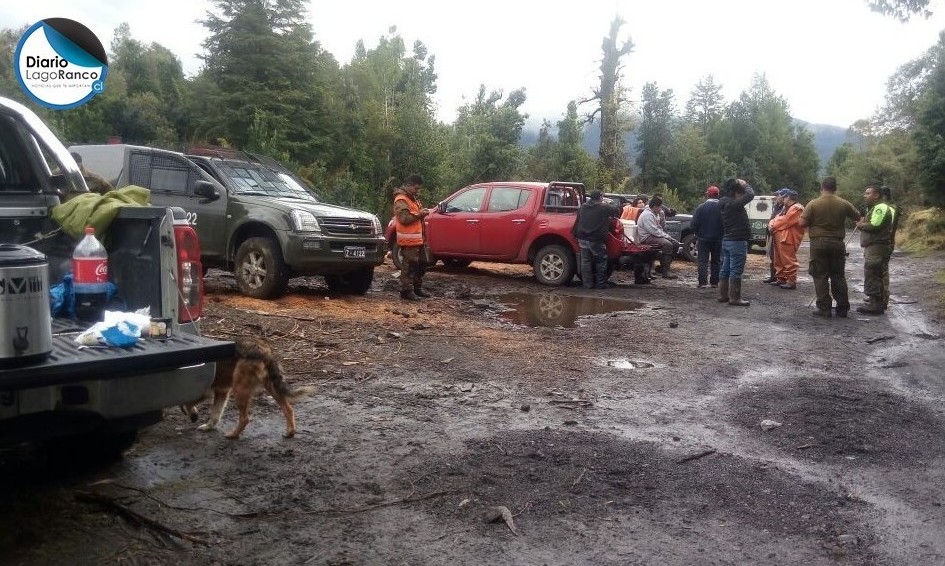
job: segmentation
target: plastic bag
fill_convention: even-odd
[[[105,311],[104,320],[96,323],[91,327],[78,335],[74,340],[82,346],[119,347],[127,347],[133,345],[140,339],[143,329],[149,328],[150,320],[149,313],[151,307],[146,307],[130,313],[111,311]]]

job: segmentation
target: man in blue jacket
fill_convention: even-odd
[[[698,279],[698,288],[705,288],[708,282],[714,288],[718,286],[719,278],[723,231],[722,218],[719,200],[720,190],[714,185],[710,185],[706,192],[706,200],[697,207],[693,214],[690,225],[697,239]]]

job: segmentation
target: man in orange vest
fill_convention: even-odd
[[[773,217],[769,222],[769,228],[771,235],[771,244],[774,248],[774,261],[776,277],[779,288],[792,290],[796,289],[798,268],[797,252],[803,238],[805,230],[799,223],[800,217],[804,210],[804,206],[798,202],[798,193],[791,189],[780,189],[783,206],[782,213]]]
[[[429,214],[429,210],[423,208],[417,196],[423,182],[422,176],[413,173],[407,178],[403,187],[394,191],[394,203],[393,207],[397,244],[401,250],[403,261],[400,277],[401,287],[401,298],[405,300],[415,300],[432,296],[422,290],[422,279],[426,266],[421,257],[424,243],[424,226],[423,219]]]

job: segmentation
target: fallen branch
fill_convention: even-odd
[[[696,460],[716,453],[716,449],[710,449],[688,456],[676,461],[677,464],[681,464]]]
[[[143,489],[126,485],[110,480],[106,479],[89,484],[89,488],[100,485],[112,485],[119,488],[132,491],[139,493],[148,499],[166,508],[183,511],[203,512],[207,511],[226,516],[241,518],[247,518],[254,517],[259,514],[255,512],[236,513],[221,511],[208,507],[201,507],[199,508],[173,505],[162,500]],[[99,498],[103,496],[96,494]]]
[[[815,446],[817,445],[812,443],[808,443],[806,444],[800,445],[795,447],[796,449],[801,450],[807,449]]]
[[[587,467],[584,467],[579,475],[574,481],[571,486],[571,489],[574,489],[579,482],[581,481],[585,474],[587,470]]]
[[[160,523],[155,520],[142,515],[123,505],[111,499],[101,495],[89,492],[80,491],[76,493],[77,500],[99,505],[109,511],[114,512],[138,526],[146,527],[163,534],[179,538],[197,544],[208,546],[210,542],[188,533],[167,526]]]
[[[337,508],[307,511],[303,511],[304,514],[353,514],[360,513],[397,505],[422,501],[451,494],[456,493],[456,490],[443,490],[415,496],[413,495],[400,499],[383,502],[378,504],[361,507],[347,508]]]
[[[866,340],[867,344],[872,344],[878,342],[892,339],[895,337],[892,335],[883,335],[885,336],[880,336],[871,338]]]

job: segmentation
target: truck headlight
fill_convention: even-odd
[[[374,215],[372,217],[373,231],[373,235],[377,236],[379,235],[383,235],[384,231],[378,216]]]
[[[294,230],[298,232],[312,232],[319,233],[321,232],[320,227],[314,215],[307,211],[295,209],[290,212]]]

